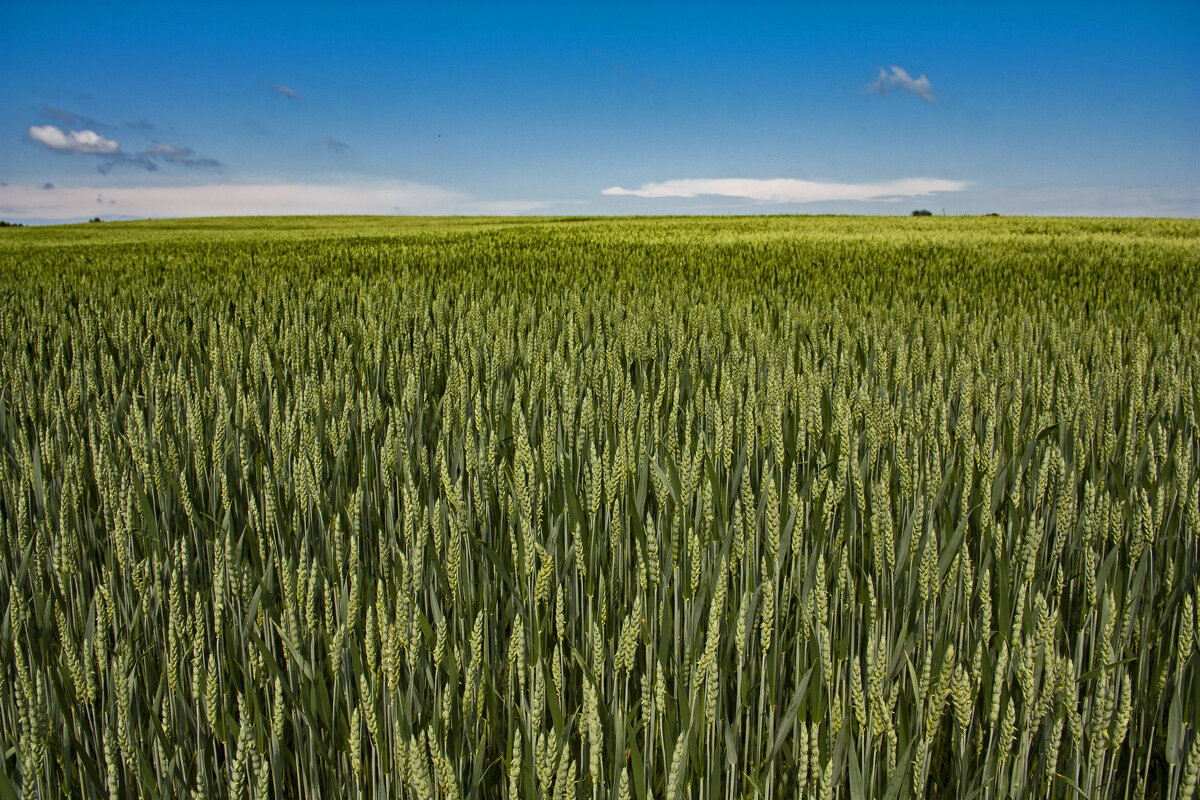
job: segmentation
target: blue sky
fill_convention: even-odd
[[[1200,216],[1200,3],[839,4],[687,3],[353,5],[307,4],[1,3],[0,13],[0,218],[33,221],[255,213],[505,214],[828,213],[905,214],[917,207],[952,213]]]

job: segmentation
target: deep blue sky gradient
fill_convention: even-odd
[[[509,210],[554,213],[795,212],[904,213],[916,206],[967,212],[1163,215],[1200,216],[1200,3],[841,4],[711,3],[500,4],[442,3],[432,7],[310,4],[4,4],[0,4],[0,178],[0,217],[20,218],[18,187],[117,189],[282,183],[347,187],[412,182],[456,194],[449,211]],[[914,199],[777,204],[713,195],[694,198],[611,197],[602,189],[689,178],[788,178],[837,183],[877,183],[913,176],[969,182],[964,190]],[[101,175],[98,155],[54,151],[30,139],[29,126],[50,124],[68,130],[92,130],[134,155],[162,142],[220,162],[220,170],[159,161],[156,172],[124,163]],[[936,103],[898,89],[885,97],[866,90],[882,66],[928,77]],[[271,89],[286,84],[304,99],[292,100]],[[79,115],[70,122],[46,107]]]

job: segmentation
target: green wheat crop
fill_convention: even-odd
[[[1195,221],[939,219],[336,220],[191,221],[0,231],[0,797],[653,798],[1194,797],[1200,772],[1200,301],[1200,225]]]

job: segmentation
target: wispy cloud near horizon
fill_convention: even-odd
[[[911,93],[920,97],[931,103],[936,103],[929,79],[923,74],[916,78],[912,78],[906,70],[898,66],[892,66],[890,74],[883,67],[879,68],[879,74],[876,80],[866,86],[867,92],[884,96],[897,89]]]
[[[109,214],[131,218],[339,214],[480,215],[525,213],[544,208],[544,203],[533,201],[483,201],[463,192],[432,185],[393,181],[358,184],[322,184],[300,183],[261,184],[211,184],[165,187],[60,187],[49,193],[34,185],[12,185],[0,187],[0,214],[16,219],[73,220],[94,214],[95,198],[102,192]]]
[[[705,195],[712,195],[741,198],[764,203],[806,203],[828,201],[896,201],[904,198],[924,196],[942,192],[961,191],[971,184],[963,181],[932,178],[907,178],[876,183],[851,183],[821,182],[781,178],[773,179],[726,178],[722,179],[687,179],[671,180],[659,183],[644,183],[637,189],[627,189],[617,186],[602,190],[602,194],[612,196],[634,196],[646,198],[690,198]]]

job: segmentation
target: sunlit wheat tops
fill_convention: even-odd
[[[0,744],[0,797],[400,797],[405,798],[1194,797],[1200,777],[1200,427],[1200,226],[1193,221],[769,219],[367,223],[356,238],[271,237],[231,224],[222,237],[181,237],[151,226],[112,226],[88,244],[28,229],[0,234]]]

